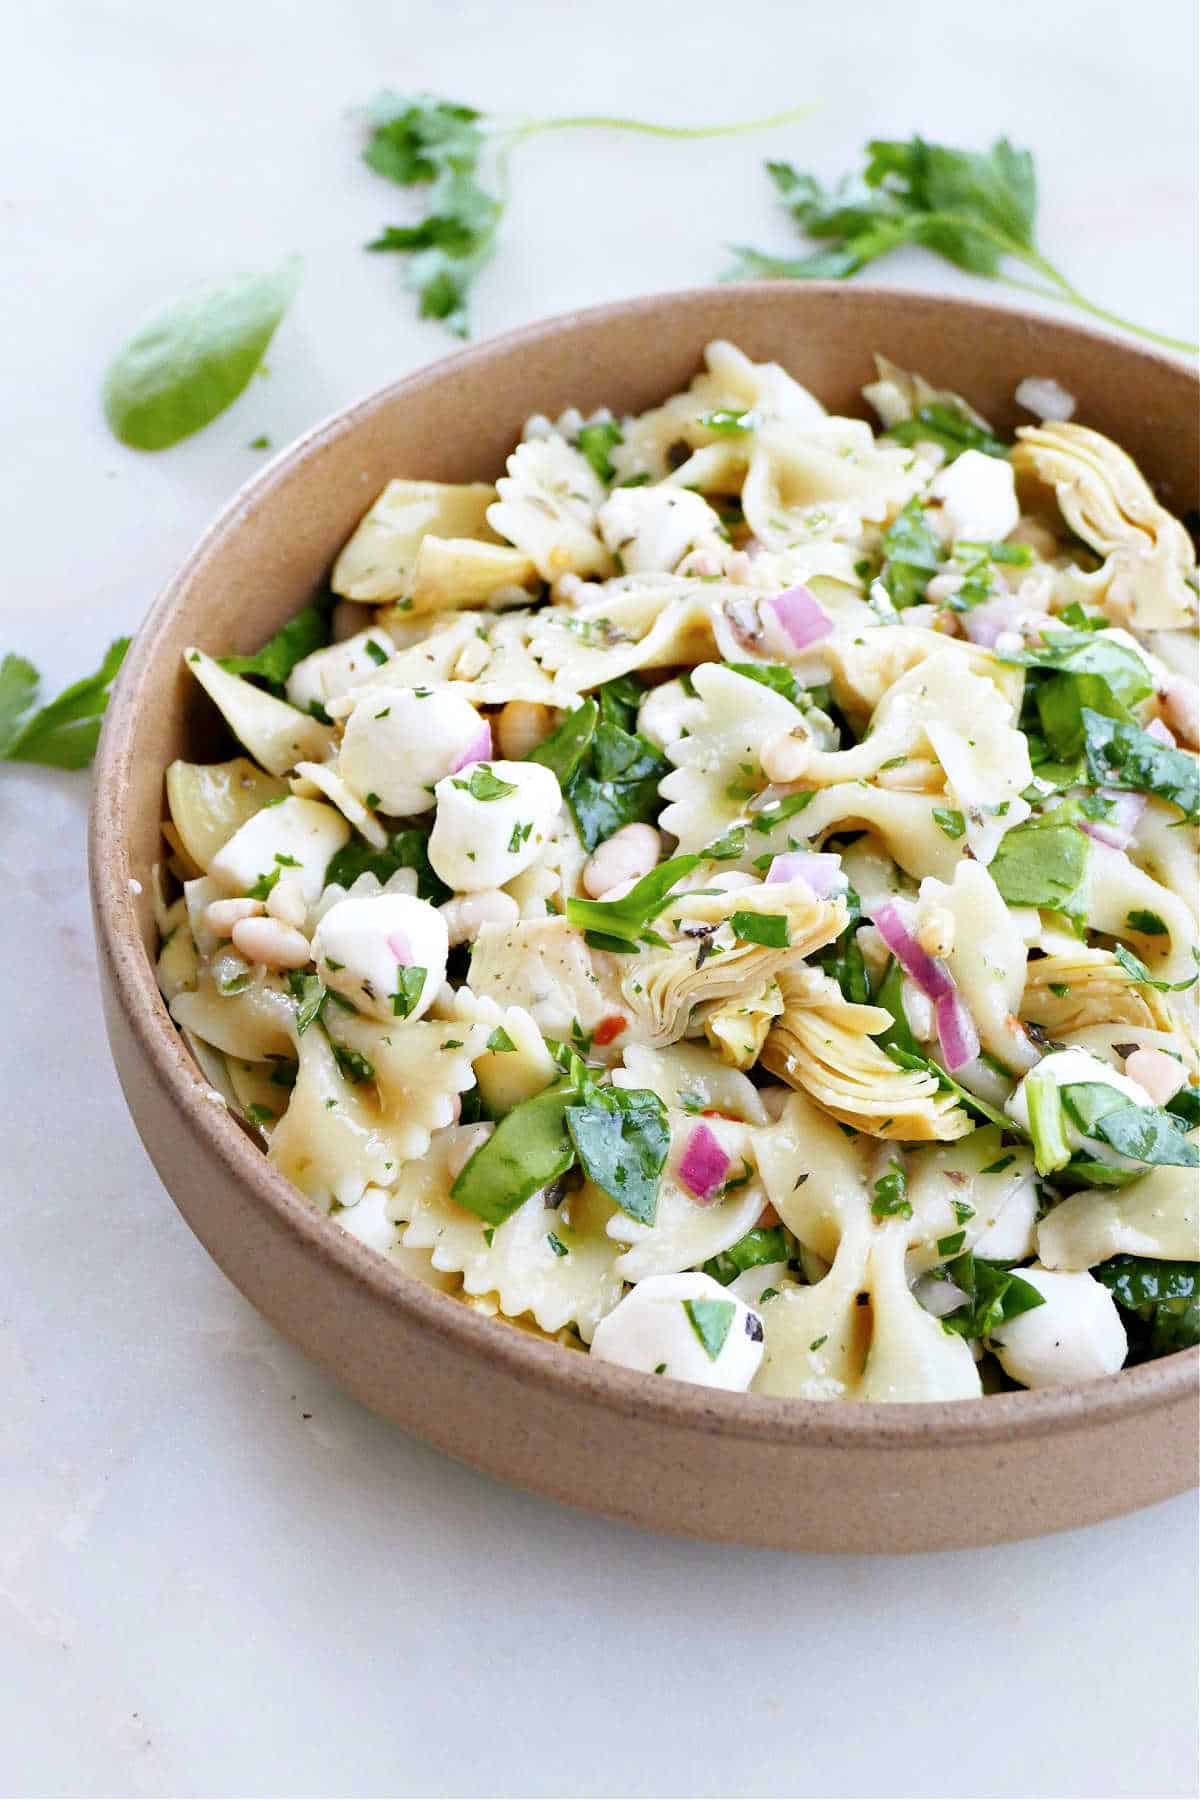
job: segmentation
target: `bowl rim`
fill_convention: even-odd
[[[216,1105],[159,992],[153,965],[142,946],[123,835],[129,801],[124,779],[142,688],[164,630],[180,597],[260,501],[286,484],[297,467],[395,402],[439,383],[448,372],[486,366],[493,357],[588,324],[652,315],[712,298],[711,286],[651,293],[556,314],[449,354],[368,393],[320,420],[258,469],[225,504],[149,609],[130,646],[108,707],[94,767],[88,838],[90,883],[99,952],[111,971],[114,996],[140,1049],[172,1097],[182,1126],[222,1163],[271,1222],[296,1233],[313,1257],[474,1360],[494,1364],[518,1383],[645,1420],[789,1446],[888,1448],[987,1446],[1044,1436],[1074,1424],[1091,1426],[1173,1405],[1200,1382],[1200,1347],[1180,1352],[1087,1382],[952,1401],[831,1403],[723,1391],[679,1381],[661,1381],[597,1360],[494,1320],[409,1275],[312,1206],[273,1166],[224,1104]],[[932,310],[965,314],[984,328],[998,316],[1052,329],[1134,360],[1194,373],[1187,360],[1016,305],[869,283],[809,282],[801,291],[888,303],[903,311]],[[762,302],[765,283],[737,283],[723,290]]]

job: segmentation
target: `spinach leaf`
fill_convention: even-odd
[[[630,1217],[648,1226],[655,1223],[660,1178],[670,1146],[670,1133],[665,1106],[658,1095],[648,1090],[591,1087],[583,1103],[566,1108],[566,1126],[585,1174]]]
[[[52,701],[31,714],[38,697],[40,679],[37,670],[25,658],[9,653],[0,664],[0,760],[18,761],[74,771],[87,766],[93,758],[111,688],[131,640],[126,637],[111,643],[97,672],[68,686]]]
[[[1033,270],[1041,284],[1035,290],[1178,350],[1194,352],[1197,346],[1136,325],[1088,301],[1039,249],[1035,237],[1037,194],[1032,156],[1002,138],[981,153],[913,137],[907,140],[871,140],[862,174],[845,176],[832,190],[786,163],[767,163],[769,175],[802,234],[824,246],[800,259],[781,258],[736,245],[736,261],[725,278],[843,279],[902,246],[920,246],[975,274],[1009,281],[1006,263],[1013,260]]]
[[[903,1165],[893,1158],[887,1173],[874,1182],[871,1212],[877,1218],[896,1216],[911,1220],[914,1210],[908,1198],[907,1180]]]
[[[241,277],[174,304],[132,337],[110,364],[103,384],[103,409],[114,436],[130,447],[148,452],[167,448],[207,426],[236,400],[254,375],[300,284],[301,263],[293,257],[272,273]]]
[[[999,1263],[966,1252],[946,1264],[948,1276],[968,1297],[963,1305],[942,1319],[943,1329],[970,1339],[992,1337],[1008,1321],[1043,1304],[1044,1298],[1033,1285]]]
[[[1150,1355],[1162,1355],[1200,1343],[1200,1264],[1120,1255],[1097,1266],[1092,1273],[1110,1291],[1119,1307],[1132,1313],[1151,1327]]]
[[[590,746],[599,717],[597,702],[589,698],[561,721],[554,731],[528,754],[526,759],[551,769],[564,792]]]
[[[1113,700],[1123,707],[1129,707],[1148,697],[1154,690],[1153,680],[1143,659],[1128,646],[1091,632],[1056,631],[1039,646],[1026,650],[997,653],[1000,661],[1033,669],[1067,672],[1078,677],[1093,676],[1107,689]]]
[[[741,1274],[755,1267],[788,1261],[799,1252],[797,1241],[785,1226],[756,1227],[731,1246],[705,1262],[702,1271],[727,1287]]]
[[[1186,1138],[1186,1125],[1177,1115],[1160,1108],[1130,1103],[1124,1095],[1107,1083],[1093,1082],[1064,1085],[1061,1090],[1062,1103],[1080,1130],[1090,1137],[1097,1137],[1122,1154],[1150,1166],[1200,1167],[1200,1147]]]
[[[378,852],[357,833],[331,858],[325,873],[325,885],[335,882],[349,889],[362,873],[372,873],[383,884],[400,869],[413,869],[417,875],[419,897],[437,906],[450,896],[451,890],[436,876],[427,858],[428,834],[417,828],[408,828],[393,835],[385,849]]]
[[[903,610],[922,601],[929,582],[941,564],[944,554],[940,539],[922,509],[918,498],[914,497],[905,506],[883,537],[882,548],[884,559],[880,579],[897,609]]]
[[[589,755],[568,783],[565,794],[579,830],[582,843],[589,852],[624,825],[655,819],[660,808],[659,783],[670,772],[671,764],[645,739],[601,718],[592,738]]]
[[[904,971],[893,955],[888,962],[870,1002],[885,1009],[891,1015],[892,1023],[884,1032],[877,1035],[874,1041],[883,1049],[894,1046],[918,1059],[923,1060],[902,1005],[902,988]]]
[[[270,692],[281,697],[288,676],[297,663],[329,642],[329,608],[325,606],[310,606],[292,618],[256,654],[245,656],[231,656],[218,659],[221,667],[234,674],[261,677]]]
[[[568,1171],[575,1159],[575,1149],[567,1128],[566,1111],[580,1099],[580,1082],[568,1076],[508,1112],[491,1135],[471,1157],[451,1187],[451,1196],[457,1203],[494,1226],[502,1224],[524,1201]]]
[[[903,445],[911,445],[923,441],[937,443],[945,452],[945,465],[953,461],[966,450],[973,449],[997,458],[1007,458],[1010,446],[972,420],[962,408],[945,402],[933,402],[919,408],[913,417],[888,428],[886,436]]]
[[[1082,737],[1089,778],[1094,784],[1152,794],[1178,807],[1189,822],[1200,821],[1200,759],[1188,752],[1161,744],[1135,724],[1109,717],[1085,707],[1081,712]]]
[[[730,923],[735,936],[740,940],[772,948],[787,948],[790,944],[790,930],[787,915],[742,911],[731,914]]]
[[[640,880],[623,898],[609,902],[571,898],[567,903],[568,921],[587,934],[590,942],[594,934],[606,939],[601,948],[634,949],[649,924],[666,908],[673,888],[705,859],[702,854],[692,853],[668,859]]]
[[[1004,835],[989,869],[1002,898],[1011,905],[1045,907],[1062,913],[1073,920],[1086,917],[1089,840],[1074,823],[1074,808],[1061,806],[1050,813],[1026,821]]]
[[[806,690],[801,687],[792,669],[785,665],[742,663],[726,663],[725,667],[732,672],[762,685],[781,695],[799,709],[804,710],[807,699]]]
[[[936,1077],[940,1089],[954,1093],[964,1107],[1010,1134],[1022,1137],[1026,1136],[1022,1129],[1004,1113],[960,1084],[935,1060],[920,1053],[908,1051],[901,1046],[898,1040],[888,1041],[892,1034],[886,1031],[877,1041],[891,1059],[900,1067],[928,1072]]]

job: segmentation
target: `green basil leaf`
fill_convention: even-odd
[[[665,1107],[658,1095],[649,1090],[593,1088],[584,1104],[567,1106],[565,1123],[585,1174],[628,1216],[648,1226],[655,1222],[660,1178],[670,1146],[670,1131]]]
[[[932,815],[942,832],[951,839],[961,838],[965,833],[966,825],[964,815],[959,811],[951,809],[934,808]]]
[[[564,790],[589,748],[599,716],[599,710],[594,700],[588,698],[576,709],[565,717],[551,734],[532,750],[525,759],[551,769]]]
[[[1102,712],[1084,708],[1081,715],[1083,746],[1089,778],[1094,784],[1152,794],[1179,808],[1189,822],[1200,820],[1200,759],[1186,751],[1161,744],[1135,724],[1105,716]]]
[[[1134,650],[1109,638],[1086,632],[1055,632],[1039,646],[1028,650],[997,653],[999,661],[1032,669],[1063,671],[1079,676],[1096,676],[1111,696],[1123,709],[1136,704],[1153,693],[1154,683],[1146,664]]]
[[[913,1209],[908,1197],[906,1173],[899,1161],[893,1159],[888,1172],[874,1183],[871,1213],[878,1218],[897,1216],[910,1220],[913,1215]]]
[[[145,452],[167,448],[207,426],[234,402],[250,382],[299,285],[302,264],[294,257],[271,273],[240,277],[173,304],[131,338],[109,366],[103,386],[103,408],[111,430],[122,443]]]
[[[965,1304],[942,1320],[944,1330],[973,1339],[991,1337],[1006,1322],[1043,1304],[1045,1299],[1031,1284],[1000,1264],[966,1252],[946,1264],[948,1276],[967,1296]]]
[[[502,1224],[524,1201],[568,1171],[575,1159],[575,1149],[566,1126],[566,1109],[580,1098],[580,1084],[569,1076],[512,1109],[465,1165],[450,1190],[454,1201],[494,1226]]]
[[[617,830],[630,823],[653,821],[661,807],[659,785],[672,766],[647,740],[601,718],[592,737],[589,757],[582,763],[564,790],[585,848],[590,852]]]

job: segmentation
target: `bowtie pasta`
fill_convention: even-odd
[[[295,1187],[376,1252],[479,1311],[647,1375],[809,1400],[924,1401],[1081,1381],[1198,1341],[1196,823],[1199,816],[1195,566],[1191,540],[1117,445],[1060,415],[1003,439],[965,401],[883,361],[865,395],[881,426],[831,415],[781,368],[716,342],[689,389],[639,417],[533,417],[496,484],[390,480],[335,562],[331,588],[253,658],[186,657],[240,748],[228,762],[170,768],[158,980],[205,1075]]]

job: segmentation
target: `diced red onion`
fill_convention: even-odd
[[[692,1133],[679,1164],[679,1179],[700,1204],[709,1204],[725,1178],[730,1159],[711,1130],[701,1123]]]
[[[834,887],[842,882],[841,858],[838,854],[801,851],[782,853],[773,858],[765,878],[767,884],[784,883],[799,879],[804,880],[818,898],[826,898]]]
[[[833,621],[820,605],[815,596],[805,586],[796,586],[774,597],[767,602],[795,648],[802,651],[830,634],[834,628]]]
[[[395,932],[386,939],[387,946],[395,958],[398,965],[405,967],[412,966],[413,958],[410,944],[407,938],[401,934]]]
[[[479,732],[471,744],[452,765],[451,773],[456,773],[466,766],[478,762],[488,761],[493,756],[493,745],[490,725],[487,720],[480,720]]]
[[[1146,734],[1165,746],[1173,748],[1177,746],[1177,740],[1174,734],[1162,720],[1156,718],[1145,728]]]
[[[1015,594],[1000,596],[970,609],[962,615],[963,626],[969,641],[987,648],[993,647],[1002,632],[1016,629],[1019,616],[1028,608]]]
[[[981,1046],[979,1035],[973,1020],[956,989],[943,994],[935,1001],[935,1019],[944,1065],[951,1074],[979,1056]]]
[[[925,952],[905,925],[893,903],[887,902],[874,911],[873,922],[884,942],[919,988],[935,1001],[955,993],[954,983],[945,965]]]
[[[1108,819],[1080,821],[1080,828],[1093,839],[1119,850],[1125,850],[1131,841],[1145,807],[1145,797],[1139,794],[1100,789],[1100,793],[1112,804]]]

